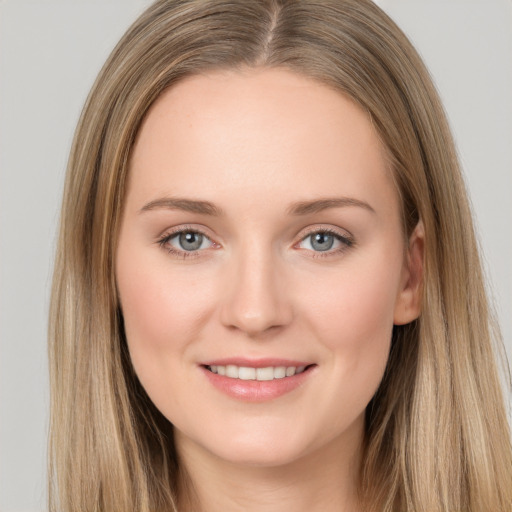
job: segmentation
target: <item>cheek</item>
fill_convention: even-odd
[[[197,339],[203,325],[206,321],[210,301],[209,296],[200,279],[179,271],[171,272],[170,267],[164,258],[155,258],[137,257],[136,252],[131,252],[129,257],[124,258],[122,253],[117,262],[117,282],[128,346],[131,358],[137,374],[145,386],[148,380],[158,382],[168,371],[169,365],[175,367],[182,360],[181,356],[186,350],[190,343]]]
[[[209,298],[201,282],[182,272],[171,272],[165,262],[143,260],[131,252],[130,258],[118,258],[117,281],[127,342],[131,360],[138,378],[152,401],[169,419],[175,415],[170,412],[180,410],[186,405],[189,394],[183,391],[181,383],[186,380],[187,355],[189,348],[198,337],[206,318],[209,305]],[[170,391],[178,388],[182,389],[181,394]]]
[[[162,254],[144,254],[138,255],[136,251],[124,251],[118,256],[116,278],[126,329],[134,339],[143,336],[147,343],[152,343],[156,346],[160,343],[166,347],[171,339],[192,334],[200,323],[202,314],[208,306],[208,298],[211,294],[204,288],[205,281],[199,273],[184,272],[174,268]]]
[[[367,270],[366,272],[355,271],[341,274],[338,279],[331,279],[327,286],[318,286],[309,288],[316,291],[308,294],[310,302],[309,310],[313,313],[310,316],[311,322],[316,324],[317,328],[322,331],[325,342],[332,350],[336,350],[342,342],[352,345],[354,349],[361,348],[368,344],[378,343],[382,338],[382,333],[386,335],[391,332],[398,286],[398,274],[391,270],[390,273]]]
[[[331,366],[332,374],[336,376],[337,384],[330,391],[330,399],[340,402],[349,410],[362,412],[379,386],[388,360],[393,326],[393,316],[400,270],[365,267],[365,273],[356,270],[346,273],[330,283],[330,292],[310,294],[310,328],[314,330],[326,351],[327,364]]]
[[[152,273],[135,269],[128,271],[121,270],[118,275],[118,286],[127,337],[131,346],[140,344],[155,350],[163,349],[168,346],[170,340],[176,328],[176,324],[181,322],[185,323],[181,313],[176,310],[176,306],[180,303],[172,289],[168,288],[165,283]]]

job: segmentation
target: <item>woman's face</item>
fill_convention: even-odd
[[[263,69],[240,72],[219,72],[190,78],[169,89],[153,106],[141,128],[131,159],[130,177],[117,252],[116,276],[130,354],[138,377],[154,404],[175,426],[177,442],[233,462],[257,465],[280,465],[334,445],[349,448],[361,440],[364,410],[380,383],[387,362],[393,324],[407,323],[418,316],[417,283],[414,271],[419,235],[414,235],[409,253],[403,238],[399,204],[384,151],[367,114],[343,95],[321,84],[288,71]]]

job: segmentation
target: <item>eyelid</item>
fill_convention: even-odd
[[[200,257],[202,254],[211,249],[217,249],[222,246],[213,239],[202,226],[192,225],[180,225],[166,230],[157,238],[156,243],[173,255],[183,258]],[[333,256],[344,252],[355,245],[354,237],[347,231],[343,229],[331,226],[319,225],[315,225],[307,228],[300,233],[300,237],[298,241],[294,243],[293,248],[306,251],[313,254],[312,256],[317,258]],[[199,249],[191,251],[181,250],[172,246],[168,245],[169,240],[178,235],[185,232],[197,233],[203,236],[211,242],[212,246],[206,249]],[[317,233],[322,233],[334,236],[343,246],[333,250],[331,249],[324,251],[314,251],[310,249],[302,249],[298,247],[307,237]]]
[[[311,234],[320,233],[326,233],[331,234],[341,239],[353,244],[355,241],[353,235],[346,230],[341,228],[334,227],[330,225],[324,225],[320,224],[318,225],[310,226],[306,228],[299,235],[299,241],[301,241]]]
[[[213,248],[216,249],[221,246],[213,239],[211,235],[207,234],[206,230],[199,226],[187,225],[181,225],[166,230],[156,238],[156,243],[169,253],[182,259],[201,256],[201,253]],[[207,249],[199,249],[192,251],[181,250],[168,244],[169,240],[182,233],[196,233],[202,235],[211,242],[212,246]]]
[[[312,253],[313,253],[313,257],[318,258],[334,256],[346,251],[355,245],[355,240],[352,234],[342,229],[329,226],[316,225],[306,228],[306,230],[301,233],[299,241],[294,244],[294,248]],[[342,246],[336,249],[323,251],[314,251],[310,249],[302,249],[298,246],[310,236],[317,233],[322,233],[334,236],[342,245]]]

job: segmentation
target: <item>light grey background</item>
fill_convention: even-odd
[[[45,467],[48,399],[46,349],[46,323],[52,257],[64,171],[73,131],[86,95],[101,65],[116,41],[149,0],[0,0],[0,512],[32,512],[46,510]],[[456,138],[472,198],[489,276],[502,325],[508,351],[512,353],[512,0],[379,0],[379,4],[392,16],[411,38],[430,67],[445,103]]]

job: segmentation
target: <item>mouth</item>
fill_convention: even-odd
[[[205,368],[212,373],[232,379],[237,379],[247,381],[270,381],[278,379],[283,379],[297,375],[302,373],[314,365],[288,366],[272,366],[262,367],[240,366],[230,364],[228,365],[205,365]]]
[[[235,399],[250,402],[263,402],[275,399],[300,388],[314,376],[317,364],[296,361],[269,359],[263,360],[229,359],[209,362],[200,366],[208,382],[219,391],[228,396]]]

